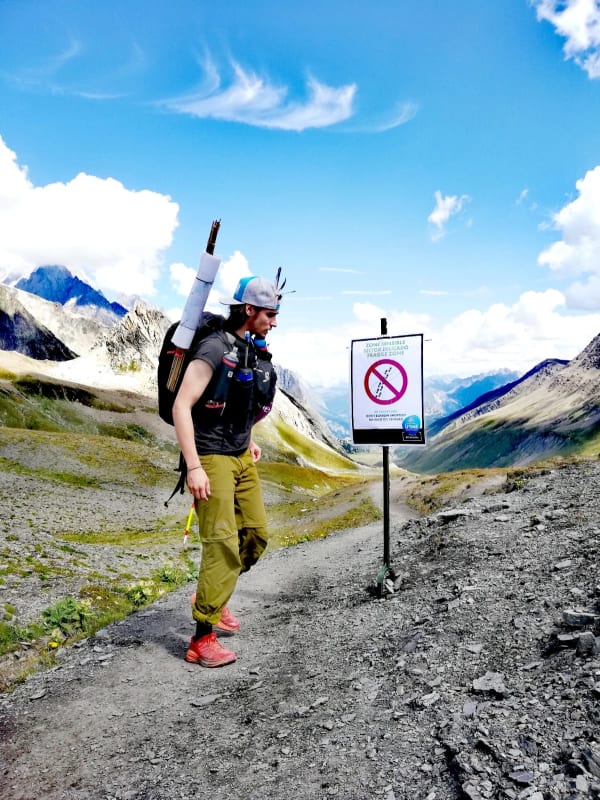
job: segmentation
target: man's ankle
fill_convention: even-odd
[[[195,633],[193,637],[193,641],[196,641],[204,636],[209,635],[212,631],[212,624],[206,623],[196,622],[196,629]]]

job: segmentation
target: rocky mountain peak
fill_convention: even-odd
[[[574,367],[589,370],[600,370],[600,332],[570,364]]]
[[[59,265],[38,266],[27,278],[22,278],[15,284],[16,288],[29,292],[45,299],[63,304],[72,303],[79,308],[91,307],[109,312],[117,317],[121,317],[126,313],[126,309],[118,303],[110,303],[102,293],[72,274],[66,267]]]
[[[157,366],[158,353],[165,334],[171,322],[161,310],[147,306],[143,301],[138,301],[130,311],[115,326],[99,339],[94,349],[99,354],[104,353],[113,369],[148,370],[154,373]]]
[[[32,314],[27,310],[19,300],[17,292],[11,287],[0,284],[0,349],[10,351],[17,351],[32,358],[45,360],[62,361],[74,359],[77,355],[47,328],[36,320]]]

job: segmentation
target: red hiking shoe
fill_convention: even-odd
[[[236,661],[236,654],[222,646],[216,637],[215,631],[206,635],[195,641],[191,638],[189,647],[185,656],[185,660],[192,663],[197,663],[205,667],[219,667]]]
[[[221,616],[219,621],[215,627],[221,631],[230,632],[238,631],[240,627],[240,622],[229,610],[226,605],[222,610]]]
[[[240,626],[240,622],[229,610],[226,606],[222,610],[220,620],[215,626],[218,629],[225,632],[235,632],[239,630]],[[191,595],[190,602],[193,607],[195,604],[196,595],[195,593]]]

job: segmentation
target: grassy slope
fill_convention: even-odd
[[[425,449],[410,454],[403,462],[406,467],[420,472],[431,473],[454,469],[473,469],[487,467],[507,467],[517,464],[526,464],[554,456],[593,455],[599,451],[600,433],[598,425],[588,427],[559,426],[553,421],[533,423],[525,418],[503,418],[488,415],[473,420],[462,427],[442,433]]]
[[[17,602],[0,605],[0,689],[19,679],[62,645],[146,604],[165,592],[193,579],[199,554],[195,534],[190,535],[192,547],[182,554],[181,547],[184,524],[179,497],[168,511],[162,511],[162,502],[174,487],[177,452],[172,431],[158,421],[155,411],[133,394],[87,390],[32,376],[15,377],[5,372],[0,377],[0,479],[6,487],[35,486],[36,496],[63,498],[60,519],[44,524],[43,514],[9,510],[0,524],[0,582],[7,589],[22,586],[25,594],[54,596],[53,586],[73,586],[72,590],[48,605],[39,619],[21,624]],[[354,463],[298,433],[280,420],[275,435],[265,425],[256,432],[265,456],[259,465],[273,537],[271,547],[285,546],[374,520],[380,513],[366,490],[366,479]],[[139,495],[149,498],[159,495],[161,513],[122,515],[111,510],[116,497],[126,507],[140,501]],[[98,505],[94,514],[79,521],[77,504],[89,503],[88,496]],[[19,659],[1,654],[19,652]]]

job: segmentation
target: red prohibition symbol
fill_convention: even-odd
[[[401,399],[406,391],[408,383],[408,376],[402,365],[393,359],[380,359],[372,364],[367,371],[364,380],[364,387],[367,395],[375,404],[386,405],[394,403]]]

